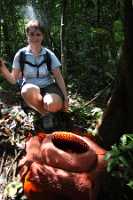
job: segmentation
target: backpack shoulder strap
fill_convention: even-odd
[[[49,52],[45,49],[46,50],[46,54],[44,55],[46,60],[47,66],[49,72],[52,73],[51,66],[51,57]]]
[[[27,63],[33,66],[34,66],[34,65],[28,62],[27,62],[25,58],[26,58],[25,50],[21,50],[19,58],[20,66],[22,74],[23,77],[23,72],[25,63]],[[42,64],[43,62],[44,64],[44,61],[46,62],[47,66],[49,72],[52,73],[51,66],[51,58],[50,54],[46,49],[46,54],[44,54],[44,59],[45,60],[38,66],[39,68]]]
[[[23,77],[23,73],[25,61],[26,53],[25,55],[25,50],[22,50],[20,53],[19,57],[19,61],[22,74]]]

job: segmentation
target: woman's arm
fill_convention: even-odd
[[[67,92],[65,84],[63,77],[59,68],[56,68],[52,70],[52,73],[56,81],[56,82],[61,90],[64,96],[64,110],[67,111],[68,109],[68,99]]]
[[[9,71],[5,63],[1,58],[0,60],[0,72],[5,79],[12,84],[16,84],[16,80],[19,78],[20,74],[20,69],[13,69],[12,72]]]

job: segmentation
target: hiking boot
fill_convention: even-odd
[[[48,113],[47,115],[42,117],[42,126],[44,130],[52,130],[54,128],[54,124],[53,115],[52,113]]]

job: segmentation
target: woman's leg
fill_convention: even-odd
[[[45,91],[45,96],[44,94],[43,100],[45,107],[45,109],[49,112],[57,112],[63,108],[63,98],[64,98],[62,93],[60,89],[59,88],[56,83],[54,83],[46,87],[44,91]],[[43,93],[43,90],[42,91]]]
[[[21,94],[22,96],[27,105],[32,108],[38,112],[43,116],[46,116],[42,118],[42,122],[43,128],[47,129],[48,130],[54,127],[53,119],[53,115],[51,115],[52,112],[56,112],[62,109],[63,107],[63,98],[55,91],[53,91],[53,86],[51,91],[51,87],[47,90],[46,88],[46,94],[44,89],[43,93],[45,93],[44,98],[43,95],[42,95],[39,87],[33,84],[26,84],[22,87]],[[47,114],[50,113],[50,115]]]
[[[45,109],[49,112],[57,112],[63,108],[63,101],[61,97],[57,94],[53,93],[46,93],[43,98],[44,106]]]
[[[46,93],[43,98],[40,92],[40,88],[37,86],[33,84],[27,83],[22,87],[21,94],[24,100],[28,106],[34,109],[43,115],[48,112],[57,112],[62,109],[63,105],[63,100],[61,96],[57,93],[55,93],[57,89],[55,91],[55,87],[52,87],[54,86],[48,88]]]
[[[23,98],[27,105],[37,111],[41,114],[43,115],[44,114],[47,112],[45,108],[46,106],[44,105],[43,98],[40,92],[40,88],[37,86],[36,85],[27,83],[28,84],[26,84],[22,87],[21,94]]]

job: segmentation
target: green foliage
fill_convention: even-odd
[[[123,25],[121,20],[116,20],[115,22],[114,20],[113,27],[114,37],[115,41],[119,44],[117,45],[121,45],[121,44],[124,39],[123,29]]]
[[[1,43],[1,47],[0,56],[7,60],[11,62],[16,51],[20,46],[22,46],[24,39],[24,32],[22,27],[24,26],[24,21],[22,17],[21,6],[24,5],[25,2],[23,1],[19,2],[7,0],[6,2],[2,0],[1,5],[1,14],[0,29]]]
[[[113,79],[115,79],[119,59],[120,49],[123,39],[123,29],[121,19],[123,5],[119,1],[98,1],[94,0],[88,1],[70,1],[68,0],[64,6],[66,8],[65,23],[65,32],[64,43],[67,71],[68,76],[67,80],[73,79],[78,80],[77,85],[80,95],[90,98],[97,92],[108,84]],[[25,39],[24,26],[27,19],[26,18],[24,11],[28,6],[33,6],[33,11],[35,12],[35,16],[39,17],[44,23],[49,35],[47,36],[45,45],[54,49],[60,59],[60,32],[61,10],[63,6],[63,1],[58,0],[54,1],[49,0],[47,1],[40,0],[40,1],[12,1],[10,0],[6,1],[2,0],[1,5],[2,8],[1,15],[2,16],[0,33],[1,39],[1,45],[0,56],[4,57],[4,58],[12,63],[13,57],[17,50],[25,45]],[[32,17],[29,12],[29,16]],[[86,85],[88,86],[86,91]]]
[[[71,104],[70,105],[69,111],[70,111],[74,121],[77,124],[84,127],[85,128],[94,135],[96,134],[96,126],[99,121],[100,120],[103,113],[103,111],[102,109],[91,104],[89,105],[81,98],[83,97],[77,96],[79,97],[74,97],[74,95],[73,95],[71,100],[70,101]]]
[[[128,185],[133,191],[133,172],[132,168],[133,164],[133,134],[125,134],[121,137],[120,142],[117,146],[116,144],[112,146],[112,149],[106,154],[105,158],[108,162],[107,171],[113,176],[120,178],[122,182],[120,183]]]
[[[16,197],[23,196],[21,195],[23,191],[23,186],[21,182],[17,180],[14,181],[9,183],[6,187],[4,191],[4,197],[7,199],[15,200],[16,199],[17,200],[18,198]]]

